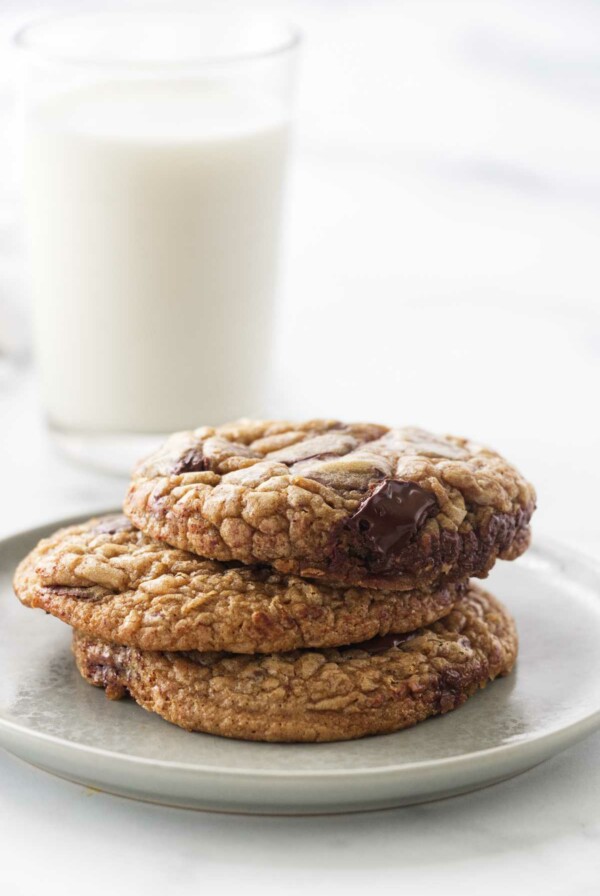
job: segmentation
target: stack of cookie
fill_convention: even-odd
[[[26,606],[42,608],[74,627],[74,654],[82,676],[114,699],[127,695],[182,728],[252,740],[309,742],[339,740],[395,731],[455,708],[491,680],[512,670],[518,642],[513,622],[503,605],[468,579],[486,576],[497,558],[514,559],[528,547],[535,492],[519,473],[496,453],[461,438],[435,436],[421,430],[323,420],[302,423],[247,421],[176,434],[154,455],[137,467],[124,506],[125,516],[109,516],[65,529],[40,543],[20,565],[15,576],[15,592]]]

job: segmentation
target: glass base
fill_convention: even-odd
[[[97,470],[119,476],[129,476],[136,463],[159,447],[168,436],[164,433],[149,434],[143,433],[116,433],[77,431],[67,430],[49,422],[49,430],[53,441],[65,455],[79,463]]]
[[[5,353],[0,346],[0,387],[10,382],[14,379],[17,368],[17,360],[9,353]]]

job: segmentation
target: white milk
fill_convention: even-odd
[[[271,109],[251,98],[201,84],[177,82],[114,83],[71,93],[36,106],[26,124],[26,171],[37,343],[45,405],[54,426],[75,430],[159,432],[260,413],[263,381],[268,358],[272,304],[277,267],[281,197],[288,129],[286,122]]]

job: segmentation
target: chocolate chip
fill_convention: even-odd
[[[182,456],[173,469],[173,474],[177,475],[190,472],[203,472],[209,469],[208,461],[204,456],[202,446],[196,448],[190,449]]]
[[[347,523],[359,536],[362,541],[381,559],[396,554],[408,545],[438,505],[435,496],[416,483],[388,479],[381,483],[361,504],[356,512]]]

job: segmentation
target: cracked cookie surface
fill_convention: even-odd
[[[17,595],[26,606],[41,608],[82,631],[115,642],[151,650],[223,650],[239,653],[272,653],[307,647],[324,647],[357,642],[389,632],[406,632],[439,619],[450,610],[463,586],[448,585],[433,592],[416,590],[403,592],[328,585],[277,572],[269,567],[249,567],[206,560],[145,536],[124,517],[108,516],[63,529],[41,542],[21,563],[13,580]]]
[[[136,468],[123,510],[148,535],[214,560],[268,564],[283,572],[321,580],[397,590],[434,586],[441,581],[485,576],[497,558],[514,559],[527,548],[530,536],[529,521],[535,506],[535,491],[513,466],[495,452],[461,438],[435,435],[415,428],[390,428],[373,424],[346,424],[330,420],[315,420],[302,423],[242,420],[228,425],[174,434],[163,447]]]
[[[429,717],[455,709],[489,681],[512,670],[517,654],[517,637],[512,617],[495,598],[472,585],[448,616],[426,628],[394,638],[389,636],[342,649],[310,650],[256,657],[216,653],[161,653],[120,646],[74,631],[73,650],[79,671],[88,682],[104,689],[113,700],[130,694],[138,704],[182,728],[248,740],[295,742],[338,741],[407,728]]]

